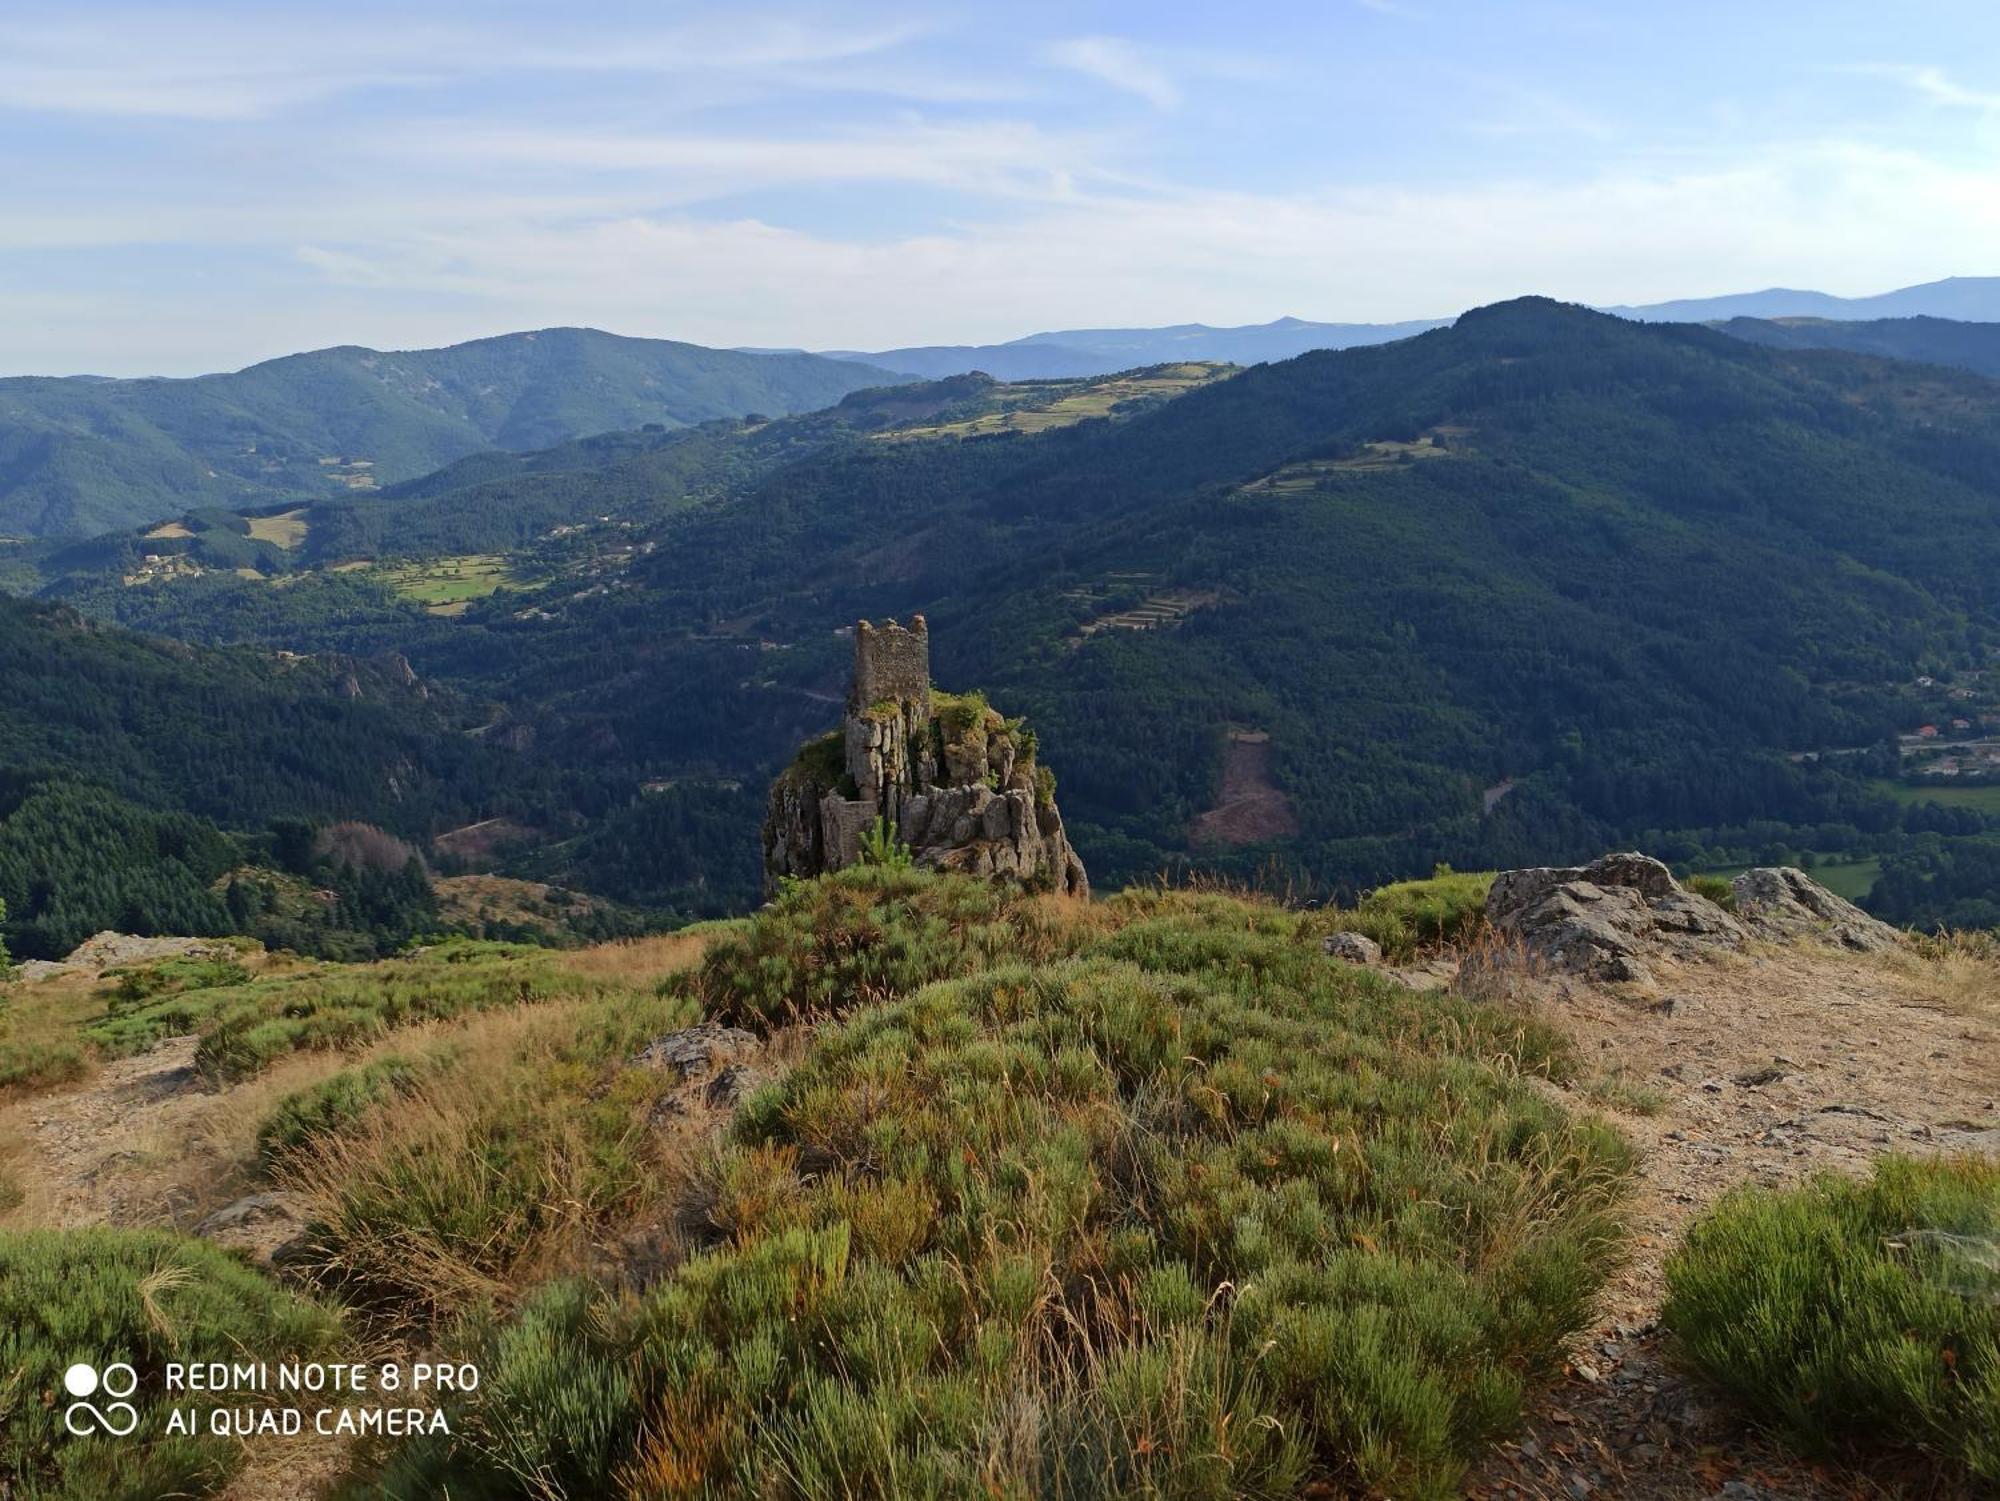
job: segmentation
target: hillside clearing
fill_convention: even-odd
[[[1244,845],[1282,837],[1295,831],[1298,823],[1288,797],[1276,783],[1273,773],[1274,751],[1268,731],[1232,730],[1227,739],[1216,806],[1195,818],[1190,837],[1197,843]]]
[[[275,515],[245,516],[249,535],[254,540],[267,542],[287,550],[295,549],[304,541],[309,529],[306,507],[301,507]]]

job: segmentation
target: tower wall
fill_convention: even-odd
[[[923,616],[915,615],[907,628],[889,620],[878,626],[862,620],[855,628],[854,676],[849,705],[850,712],[862,712],[879,703],[915,704],[926,721],[931,707],[927,624]]]

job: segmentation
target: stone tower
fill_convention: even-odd
[[[854,676],[848,700],[849,713],[865,712],[872,704],[894,701],[918,704],[926,720],[929,716],[931,692],[928,627],[924,615],[912,615],[909,627],[899,626],[892,618],[878,627],[865,620],[858,622],[854,632]]]
[[[934,695],[930,682],[928,626],[921,615],[908,624],[858,622],[855,628],[854,675],[841,728],[807,746],[772,788],[763,839],[767,887],[788,876],[811,876],[857,863],[865,834],[883,822],[919,865],[1015,880],[1040,888],[1087,895],[1087,875],[1067,839],[1053,797],[1053,778],[1036,765],[1033,737],[1018,720],[1009,722],[977,696]]]

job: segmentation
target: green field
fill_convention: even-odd
[[[2000,783],[1957,785],[1937,785],[1915,786],[1884,779],[1871,784],[1906,804],[1929,802],[1951,807],[1968,807],[1987,813],[2000,813]]]
[[[432,614],[451,615],[462,613],[469,603],[514,585],[506,561],[501,555],[481,554],[450,557],[380,569],[380,578],[400,597],[425,605]]]
[[[1859,902],[1865,898],[1880,874],[1881,864],[1879,856],[1854,860],[1843,860],[1821,856],[1820,861],[1810,872],[1813,879],[1847,901]],[[1731,879],[1750,868],[1744,865],[1709,867],[1701,872]]]

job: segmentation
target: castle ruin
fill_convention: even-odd
[[[1020,721],[1003,718],[979,697],[935,694],[930,681],[928,624],[920,614],[908,623],[859,621],[855,627],[853,677],[841,728],[807,746],[772,788],[763,837],[766,884],[836,870],[860,862],[864,837],[879,826],[907,848],[920,866],[1014,880],[1034,888],[1087,895],[1087,876],[1065,833],[1053,796],[1053,778],[1036,763],[1034,737]]]

